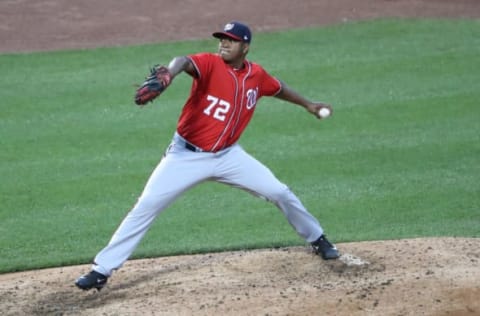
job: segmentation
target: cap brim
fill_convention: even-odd
[[[242,41],[243,40],[239,37],[227,32],[216,32],[211,35],[216,38],[220,38],[227,37],[238,41]]]

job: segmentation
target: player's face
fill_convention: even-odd
[[[227,37],[219,39],[218,53],[223,59],[227,63],[234,63],[238,61],[243,61],[248,51],[248,44],[238,41],[232,39]]]

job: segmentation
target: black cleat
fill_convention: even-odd
[[[335,259],[339,258],[339,253],[337,249],[333,244],[329,242],[325,235],[321,235],[315,242],[311,243],[312,246],[316,254],[321,255],[321,256],[324,260]]]
[[[108,277],[104,275],[93,270],[86,274],[80,277],[75,281],[75,285],[79,288],[83,290],[89,290],[93,288],[95,288],[99,291],[106,285],[108,278]]]

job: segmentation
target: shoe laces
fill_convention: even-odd
[[[316,249],[324,249],[325,247],[325,246],[329,248],[333,248],[333,245],[327,240],[325,235],[323,235],[313,243],[312,242],[312,246]]]

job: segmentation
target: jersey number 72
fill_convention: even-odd
[[[207,99],[210,103],[208,107],[203,110],[205,111],[203,111],[206,115],[211,116],[213,110],[213,118],[214,118],[221,121],[225,121],[226,115],[228,112],[230,108],[230,103],[224,100],[218,98],[208,94]]]

